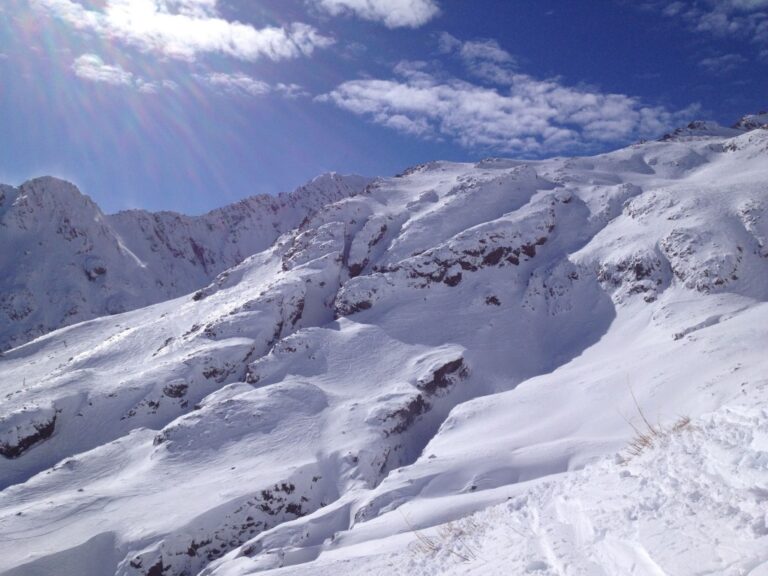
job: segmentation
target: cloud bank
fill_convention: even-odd
[[[490,87],[433,72],[429,64],[422,62],[403,62],[394,68],[394,78],[353,80],[343,83],[319,98],[380,125],[408,134],[430,139],[449,139],[469,149],[485,149],[537,155],[588,150],[613,143],[658,136],[670,127],[688,120],[695,111],[694,107],[681,111],[672,111],[660,106],[650,106],[629,95],[605,93],[593,88],[567,86],[556,79],[540,79],[514,70],[514,58],[490,41],[463,43],[454,38],[441,37],[441,46],[457,54],[469,68],[479,64],[485,79],[494,81],[499,87]]]

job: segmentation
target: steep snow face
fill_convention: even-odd
[[[39,178],[17,188],[0,187],[0,243],[4,248],[0,254],[0,350],[7,349],[58,328],[100,316],[127,311],[178,296],[204,286],[219,273],[243,261],[245,257],[269,247],[280,234],[293,228],[320,206],[363,192],[370,180],[360,177],[329,174],[318,178],[290,194],[276,197],[256,196],[199,217],[188,217],[173,213],[154,214],[142,211],[130,211],[108,216],[71,184],[51,178]]]
[[[515,561],[532,572],[554,573],[584,549],[579,566],[597,565],[611,575],[661,552],[617,521],[602,541],[586,524],[608,518],[589,486],[621,493],[621,475],[605,461],[573,477],[571,472],[625,447],[645,419],[671,428],[682,414],[694,418],[730,406],[764,404],[768,398],[764,345],[768,340],[768,163],[768,129],[644,143],[602,156],[532,162],[492,159],[473,164],[431,163],[369,185],[363,194],[329,198],[264,250],[225,270],[197,292],[145,308],[70,326],[7,352],[0,360],[0,573],[144,576],[236,575],[275,570],[300,574],[409,571],[432,572],[405,552],[417,528],[423,531],[525,493],[532,506],[495,512],[512,516],[503,526],[524,526],[522,547]],[[712,556],[713,571],[755,567],[761,562],[758,545],[741,547],[752,565]],[[756,503],[744,508],[750,522],[729,524],[729,543],[760,521]],[[577,515],[579,503],[549,504],[573,489],[589,513]],[[756,432],[749,457],[761,462],[764,436]],[[687,477],[688,495],[706,488]],[[644,460],[638,459],[629,472],[640,475]],[[764,413],[748,414],[764,427]],[[727,507],[708,517],[715,525]],[[720,448],[697,455],[703,462]],[[731,486],[734,499],[744,487]]]

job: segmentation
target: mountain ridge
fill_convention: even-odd
[[[306,216],[324,204],[351,194],[362,193],[372,179],[330,173],[318,177],[290,193],[277,196],[253,196],[194,218],[171,212],[150,213],[142,210],[121,211],[113,215],[104,215],[97,205],[70,183],[50,177],[35,178],[17,188],[5,187],[0,205],[0,239],[9,247],[0,263],[6,281],[1,283],[0,312],[7,320],[0,334],[0,350],[20,344],[54,329],[107,314],[115,314],[164,300],[202,287],[220,272],[239,263],[250,254],[266,248],[281,234],[298,225]]]

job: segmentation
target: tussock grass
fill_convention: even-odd
[[[410,546],[411,552],[431,558],[442,552],[449,554],[462,562],[470,562],[477,559],[477,553],[473,546],[467,542],[468,537],[478,528],[474,520],[465,518],[460,522],[451,522],[439,527],[435,535],[430,535],[425,532],[414,527],[405,514],[401,513],[406,524],[417,540]]]
[[[630,386],[629,391],[633,401],[637,414],[641,420],[641,424],[636,424],[630,419],[622,415],[627,424],[634,430],[635,434],[625,450],[625,455],[622,462],[626,463],[633,458],[639,456],[648,450],[653,448],[674,434],[678,433],[690,426],[691,420],[690,416],[681,416],[668,427],[663,426],[661,423],[653,424],[647,417],[639,403],[633,391]]]

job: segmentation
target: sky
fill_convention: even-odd
[[[133,207],[198,214],[253,194],[287,192],[325,171],[391,176],[412,165],[437,159],[471,161],[491,156],[530,158],[600,153],[661,134],[697,118],[731,124],[742,115],[768,109],[768,0],[346,0],[1,0],[0,5],[0,182],[15,185],[35,176],[52,175],[72,181],[110,213]]]

